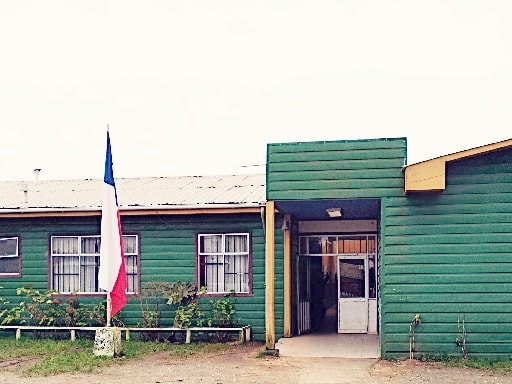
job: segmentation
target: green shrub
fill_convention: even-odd
[[[194,283],[178,281],[171,284],[167,293],[167,304],[173,306],[175,310],[174,326],[184,329],[194,326],[201,327],[204,321],[204,314],[199,307],[199,297],[206,292],[205,286],[197,290]]]
[[[225,294],[223,298],[215,298],[210,301],[211,316],[208,320],[208,325],[218,327],[231,327],[236,325],[234,320],[235,306],[234,299],[235,293],[233,290],[226,294]]]

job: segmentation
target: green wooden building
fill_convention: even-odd
[[[254,339],[264,339],[264,267],[265,239],[262,219],[265,205],[265,175],[229,175],[220,176],[122,179],[116,180],[122,223],[128,283],[127,304],[121,312],[120,318],[127,327],[144,326],[142,311],[147,302],[141,300],[141,291],[149,282],[192,282],[198,286],[207,286],[208,290],[204,299],[222,297],[231,290],[235,290],[235,318],[240,326],[250,325]],[[99,253],[101,216],[102,180],[32,180],[0,183],[0,287],[0,296],[14,304],[23,299],[16,295],[16,288],[29,286],[40,291],[55,290],[61,293],[58,298],[63,299],[75,292],[80,300],[86,302],[102,301],[107,295],[98,288]],[[161,326],[172,327],[174,318],[171,307],[160,302]]]
[[[135,327],[140,320],[140,289],[150,281],[189,281],[208,286],[209,298],[219,297],[231,289],[236,290],[236,315],[241,325],[250,325],[253,339],[264,341],[270,350],[283,340],[319,333],[333,336],[373,337],[378,341],[380,357],[391,358],[450,356],[498,359],[512,358],[512,215],[512,140],[489,144],[414,164],[407,164],[407,138],[385,138],[379,139],[281,143],[268,143],[266,175],[117,179],[128,277],[128,303],[121,313],[126,324]],[[89,300],[101,299],[105,294],[98,291],[96,280],[101,208],[101,180],[78,180],[56,181],[33,180],[25,182],[0,182],[0,295],[15,303],[17,287],[29,284],[40,290],[55,289],[63,293],[76,291]],[[170,325],[172,315],[164,311],[164,325]]]
[[[512,319],[512,247],[512,139],[406,166],[406,138],[366,140],[269,144],[267,152],[267,207],[273,207],[284,218],[282,248],[280,236],[267,233],[267,247],[275,256],[275,266],[271,265],[272,254],[267,255],[267,278],[275,275],[275,296],[267,297],[267,346],[275,345],[275,338],[294,337],[313,332],[343,334],[376,335],[380,344],[380,355],[385,358],[401,358],[411,356],[471,356],[476,358],[509,359],[512,355],[512,334],[510,326]]]

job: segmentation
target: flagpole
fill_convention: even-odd
[[[109,291],[107,291],[107,295],[106,312],[106,327],[109,327],[111,324],[111,311],[112,307],[111,298],[111,292]],[[107,124],[107,135],[109,132],[109,124]]]
[[[111,323],[111,310],[112,306],[111,305],[111,293],[109,292],[107,292],[107,296],[106,311],[106,327],[110,327]]]
[[[126,272],[124,256],[124,250],[118,201],[113,170],[112,152],[111,151],[109,130],[107,124],[107,143],[103,189],[103,199],[101,221],[101,233],[100,260],[98,274],[98,282],[99,288],[106,292],[106,322],[105,327],[96,329],[94,355],[120,356],[122,352],[120,328],[111,326],[112,316],[117,314],[126,304]]]

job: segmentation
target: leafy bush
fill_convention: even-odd
[[[53,290],[48,290],[44,292],[28,287],[16,288],[17,295],[24,297],[17,305],[9,308],[3,308],[0,312],[1,325],[54,326],[81,327],[85,326],[98,325],[104,326],[106,322],[106,300],[100,303],[91,306],[80,303],[76,294],[67,295],[62,300],[58,297],[59,293]],[[119,317],[115,317],[112,322],[120,323]]]
[[[225,294],[223,298],[217,298],[210,301],[211,316],[208,320],[208,325],[218,327],[230,327],[235,326],[234,316],[235,310],[235,304],[233,298],[235,293],[233,290]]]
[[[184,329],[195,325],[196,326],[201,327],[204,321],[204,313],[199,308],[199,297],[206,292],[205,286],[197,290],[194,283],[177,281],[171,284],[167,293],[167,304],[173,306],[175,310],[174,326]]]
[[[2,297],[0,295],[0,320],[3,319],[5,315],[8,310],[6,306],[10,303]],[[2,285],[1,287],[0,285],[0,289],[3,289]]]

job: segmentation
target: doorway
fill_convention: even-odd
[[[377,234],[337,235],[330,235],[299,236],[299,254],[297,267],[298,327],[298,334],[311,333],[371,334],[377,334],[378,328],[378,319]]]

